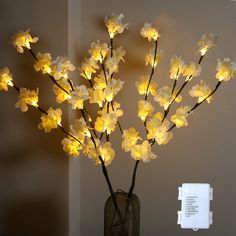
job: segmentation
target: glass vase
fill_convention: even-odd
[[[140,203],[138,198],[136,194],[132,194],[130,198],[128,198],[128,193],[121,191],[117,191],[115,194],[116,201],[121,214],[121,220],[117,213],[117,210],[115,209],[113,201],[111,196],[108,198],[105,204],[104,221],[104,236],[139,236],[140,228]]]

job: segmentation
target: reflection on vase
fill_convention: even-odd
[[[112,197],[110,196],[107,200],[105,204],[104,225],[104,236],[139,236],[140,226],[140,203],[138,198],[136,194],[132,194],[130,198],[128,198],[128,193],[121,191],[117,191],[115,194],[117,204],[121,214],[121,220],[118,215],[113,203]]]

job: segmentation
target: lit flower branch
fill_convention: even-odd
[[[201,71],[200,65],[207,51],[213,46],[215,46],[216,37],[212,34],[207,35],[203,35],[199,43],[199,47],[200,57],[197,64],[192,62],[188,65],[179,57],[175,56],[171,58],[170,73],[170,79],[174,80],[173,87],[164,86],[156,90],[157,86],[156,82],[149,82],[148,84],[143,76],[140,81],[135,83],[138,90],[139,94],[143,94],[147,87],[145,99],[146,98],[150,88],[150,92],[156,102],[158,102],[161,107],[164,107],[164,113],[157,112],[156,114],[153,114],[155,109],[150,103],[142,100],[138,102],[138,115],[144,122],[147,133],[146,137],[148,141],[143,141],[143,143],[137,146],[137,141],[141,138],[136,130],[132,128],[124,131],[123,140],[124,143],[131,143],[127,140],[136,140],[129,145],[129,149],[125,148],[125,144],[123,144],[124,151],[130,151],[132,156],[136,161],[133,172],[132,182],[129,191],[129,196],[131,196],[135,185],[136,174],[140,160],[147,162],[157,157],[150,151],[148,152],[144,145],[152,146],[156,143],[160,145],[169,143],[168,142],[172,139],[173,135],[171,131],[174,127],[180,128],[188,125],[187,117],[199,106],[206,101],[210,103],[212,96],[217,90],[222,83],[222,81],[227,81],[236,75],[236,62],[232,62],[228,59],[218,62],[216,78],[218,82],[213,90],[203,81],[196,85],[190,90],[189,95],[193,97],[197,97],[198,99],[197,103],[192,107],[188,106],[180,106],[176,111],[174,115],[169,119],[175,124],[171,125],[170,121],[166,120],[168,114],[171,106],[174,102],[178,103],[182,101],[182,97],[180,94],[188,83],[195,77],[199,76]],[[181,74],[186,78],[180,89],[176,91],[177,81]],[[130,136],[126,135],[129,131]],[[144,36],[142,28],[141,33]],[[151,76],[153,76],[153,72],[152,70]],[[150,61],[150,56],[147,57]]]
[[[68,60],[62,60],[62,58],[52,61],[50,53],[41,53],[35,54],[32,49],[27,47],[35,60],[35,66],[36,71],[40,71],[44,74],[47,74],[54,83],[53,90],[56,96],[56,101],[59,103],[63,102],[67,100],[73,109],[79,109],[84,120],[87,122],[85,115],[88,115],[88,119],[93,131],[95,139],[91,133],[87,134],[86,140],[82,140],[74,134],[62,140],[63,148],[68,154],[73,156],[80,155],[78,150],[82,150],[83,153],[93,159],[95,163],[104,165],[103,170],[105,177],[109,179],[104,171],[106,165],[110,164],[114,157],[115,153],[111,147],[111,143],[108,142],[110,133],[114,131],[117,123],[122,133],[123,132],[121,126],[118,121],[118,117],[123,115],[123,111],[120,109],[120,105],[113,101],[114,98],[121,89],[123,85],[122,81],[113,78],[114,73],[118,72],[118,63],[123,60],[125,53],[122,47],[113,50],[113,44],[111,44],[111,54],[109,57],[108,55],[104,65],[104,60],[108,51],[107,45],[98,42],[96,43],[92,43],[91,48],[89,51],[91,57],[83,62],[80,71],[81,76],[88,80],[91,88],[90,90],[84,85],[77,86],[73,87],[71,82],[68,84],[72,87],[70,89],[67,83],[69,80],[67,71],[74,70],[73,65],[68,63]],[[97,118],[94,126],[92,120],[84,107],[84,101],[88,100],[89,99],[91,103],[99,103],[101,110],[98,114],[102,116]],[[92,76],[97,73],[98,68],[99,69],[98,63],[99,61],[105,72],[103,78],[101,74],[97,79]],[[103,133],[106,132],[106,144],[97,139],[96,131]],[[46,133],[51,131],[45,116],[42,116],[42,123],[39,128],[44,124]],[[85,141],[84,146],[78,145],[76,139],[80,141],[80,144]],[[103,82],[105,76],[105,87],[102,86]],[[51,127],[54,128],[52,121]],[[92,83],[93,79],[96,83]],[[95,94],[98,90],[99,94]],[[99,96],[95,95],[101,95],[99,101]],[[92,143],[93,149],[91,146]]]
[[[3,90],[8,91],[8,86],[13,88],[19,93],[18,100],[15,105],[15,107],[20,109],[23,113],[24,112],[28,111],[28,106],[32,106],[39,110],[42,114],[41,119],[41,123],[38,125],[39,129],[44,129],[46,133],[51,131],[53,129],[60,127],[63,132],[67,135],[71,136],[72,138],[77,139],[71,134],[65,130],[61,124],[62,119],[61,118],[62,114],[62,110],[58,108],[54,110],[54,109],[50,107],[48,111],[46,111],[38,105],[38,99],[39,101],[38,94],[39,93],[38,89],[36,90],[30,90],[25,88],[21,88],[16,85],[13,81],[13,76],[9,70],[8,68],[3,68],[5,69],[0,70],[0,86],[0,90]],[[77,141],[81,144],[81,143],[78,139]]]
[[[181,57],[175,55],[171,59],[169,75],[172,85],[160,87],[154,80],[155,72],[163,55],[163,51],[158,48],[159,40],[161,36],[160,31],[149,23],[145,23],[140,32],[143,37],[154,44],[145,57],[146,66],[151,66],[150,75],[143,75],[135,84],[139,94],[145,97],[138,102],[138,110],[137,114],[143,124],[146,131],[145,137],[141,137],[140,133],[133,127],[122,129],[119,119],[124,113],[119,102],[115,100],[124,85],[124,81],[117,78],[120,64],[124,59],[126,53],[123,47],[114,47],[114,38],[123,32],[129,26],[124,21],[123,14],[113,14],[104,20],[109,34],[110,44],[98,41],[92,43],[89,51],[89,57],[85,58],[78,69],[84,84],[74,84],[70,79],[70,72],[75,70],[75,66],[65,57],[57,57],[54,61],[50,53],[36,53],[31,49],[31,44],[36,43],[39,39],[30,35],[29,30],[15,34],[12,39],[13,45],[19,53],[23,53],[26,48],[35,59],[34,64],[34,69],[49,77],[53,83],[53,91],[57,103],[67,102],[71,109],[80,111],[81,117],[75,120],[69,127],[69,132],[62,125],[62,110],[50,108],[46,111],[38,105],[38,99],[39,90],[31,90],[24,88],[19,88],[13,81],[13,77],[8,68],[0,69],[0,90],[7,91],[10,86],[20,94],[15,106],[23,112],[27,111],[29,106],[33,106],[42,113],[38,127],[47,133],[59,127],[66,136],[61,142],[64,151],[70,156],[77,158],[81,153],[92,160],[97,165],[101,166],[116,210],[121,224],[123,220],[107,170],[107,165],[111,164],[115,156],[115,152],[110,141],[110,136],[118,127],[122,135],[122,149],[130,154],[135,161],[131,185],[128,192],[129,199],[134,191],[137,171],[140,161],[148,162],[158,157],[152,150],[153,144],[166,145],[173,137],[172,129],[188,126],[188,116],[206,101],[210,103],[214,94],[224,81],[228,81],[236,75],[236,63],[226,59],[218,62],[216,75],[217,83],[213,90],[203,80],[193,86],[189,93],[191,97],[197,98],[197,102],[192,107],[180,105],[168,121],[168,115],[174,103],[181,103],[183,99],[181,93],[189,82],[201,74],[201,64],[208,50],[215,45],[216,38],[213,34],[203,35],[199,43],[199,50],[200,56],[198,62],[185,63]],[[97,117],[91,117],[86,107],[87,103],[97,106]],[[164,112],[158,112],[148,96],[162,108]],[[185,78],[182,85],[177,89],[181,77]]]
[[[22,112],[26,112],[28,109],[28,104],[38,109],[42,113],[41,118],[41,122],[38,126],[39,129],[44,129],[46,133],[51,132],[51,130],[59,127],[62,131],[67,137],[62,140],[63,150],[73,157],[78,157],[80,151],[83,147],[83,152],[86,156],[86,151],[88,151],[87,154],[91,155],[91,158],[94,158],[97,164],[102,164],[102,169],[106,180],[108,184],[115,208],[120,219],[121,219],[121,214],[117,204],[110,180],[106,169],[106,165],[110,163],[114,157],[114,151],[111,147],[111,143],[105,143],[101,144],[99,140],[92,138],[91,132],[87,126],[84,118],[77,119],[74,124],[70,126],[71,132],[66,131],[66,130],[61,124],[62,110],[58,108],[56,109],[50,108],[46,111],[38,105],[38,88],[36,91],[32,90],[28,90],[25,88],[19,88],[13,81],[13,76],[10,72],[8,68],[3,68],[5,69],[0,70],[0,90],[8,91],[8,87],[14,88],[19,94],[18,100],[16,104],[16,108],[20,108]],[[86,146],[84,143],[84,140],[86,136],[91,138]]]
[[[25,37],[25,40],[17,40],[18,33],[13,36],[13,44],[15,47],[19,47],[23,48],[26,47],[34,58],[35,62],[34,67],[36,71],[40,71],[44,74],[47,74],[54,84],[53,87],[53,91],[56,97],[56,102],[61,103],[67,100],[71,105],[73,109],[79,109],[84,119],[86,120],[85,113],[83,106],[83,101],[88,99],[88,92],[86,86],[83,85],[74,87],[72,82],[69,78],[69,71],[72,71],[76,68],[72,64],[67,58],[59,57],[54,61],[52,59],[50,53],[37,53],[37,57],[33,51],[30,46],[30,42],[26,42],[32,38],[29,34],[29,30],[25,32],[21,32],[20,37]],[[90,117],[88,117],[91,126],[93,126]],[[94,127],[93,132],[97,137]]]
[[[177,80],[182,71],[182,73],[186,78],[184,82],[178,91],[173,98],[173,99],[168,102],[164,107],[164,114],[163,118],[163,122],[167,116],[172,105],[178,98],[180,94],[188,83],[195,77],[199,76],[201,72],[201,67],[200,65],[206,53],[211,47],[215,46],[215,44],[217,37],[212,34],[204,34],[201,39],[198,43],[200,47],[199,50],[200,56],[197,64],[196,64],[192,61],[189,65],[185,65],[183,61],[180,58],[177,63],[175,62],[171,63],[171,73],[170,78],[172,78],[172,71],[175,66],[175,71],[177,67],[177,70],[175,80],[176,81],[173,86],[172,93],[173,94],[176,86]]]

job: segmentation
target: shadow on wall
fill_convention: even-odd
[[[65,235],[67,216],[67,203],[64,199],[67,194],[65,186],[67,182],[63,172],[67,165],[67,161],[65,157],[60,158],[61,153],[54,150],[54,155],[49,155],[53,150],[46,151],[46,139],[43,145],[39,144],[28,148],[24,146],[21,148],[18,147],[11,150],[7,149],[8,153],[3,152],[0,159],[0,187],[1,191],[0,196],[0,236],[36,236],[40,235],[51,236]],[[39,138],[32,136],[36,143]],[[52,143],[51,147],[55,149],[56,145]],[[40,147],[43,149],[40,151]],[[31,150],[35,148],[37,150]]]
[[[2,228],[1,232],[4,232],[4,236],[17,236],[21,235],[28,236],[54,235],[57,230],[60,213],[57,206],[55,204],[53,199],[45,198],[32,199],[32,198],[27,199],[15,197],[15,199],[11,199],[11,204],[7,205],[3,208],[1,210],[4,217],[2,223]]]
[[[59,129],[47,135],[42,130],[38,130],[37,126],[40,121],[40,112],[31,107],[25,114],[14,108],[18,94],[10,88],[8,92],[0,92],[0,105],[1,109],[0,116],[0,236],[67,236],[68,231],[67,226],[67,211],[68,161],[61,147],[60,140],[64,137]],[[5,0],[0,0],[0,7],[2,11],[0,18],[0,48],[1,52],[0,65],[0,69],[7,65],[14,75],[14,82],[20,87],[25,87],[31,89],[39,88],[40,94],[40,105],[46,110],[51,106],[55,107],[55,101],[51,87],[53,86],[48,79],[35,71],[33,66],[34,60],[27,51],[23,54],[18,54],[14,48],[8,43],[12,34],[19,30],[25,30],[30,27],[33,35],[38,35],[40,38],[38,45],[34,45],[34,50],[44,52],[48,50],[48,47],[52,47],[52,55],[67,55],[67,1],[63,0],[57,0],[57,14],[54,14],[55,6],[54,1],[43,0],[35,2],[24,0],[12,2]],[[66,123],[67,110],[64,111],[64,122]]]

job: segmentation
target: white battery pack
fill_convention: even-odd
[[[195,230],[202,229],[208,229],[213,222],[212,217],[212,213],[210,210],[210,201],[213,200],[213,190],[208,183],[183,183],[181,188],[179,186],[179,193],[178,200],[181,200],[181,211],[178,211],[178,219],[177,224],[180,224],[182,229],[191,229]]]

